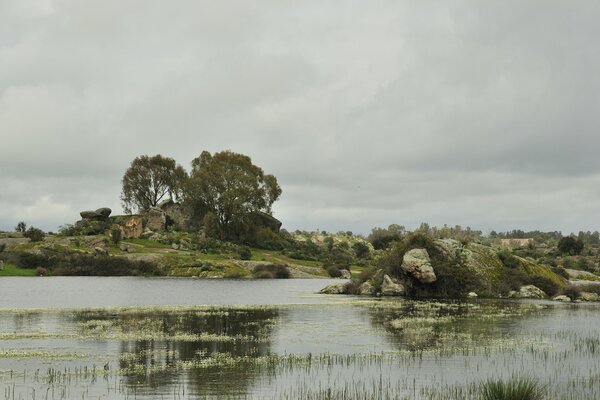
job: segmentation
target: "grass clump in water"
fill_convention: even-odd
[[[528,377],[522,377],[520,378],[512,378],[507,381],[490,379],[482,384],[480,388],[481,394],[481,398],[484,400],[543,400],[545,391],[536,380]]]

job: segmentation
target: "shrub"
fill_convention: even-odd
[[[238,253],[241,260],[250,260],[252,256],[252,254],[251,249],[247,246],[241,246],[239,249]]]
[[[514,269],[519,267],[520,265],[519,261],[509,250],[505,249],[498,251],[498,253],[497,254],[502,263],[505,267]]]
[[[29,238],[31,242],[39,242],[43,240],[45,235],[43,231],[40,229],[34,227],[30,227],[24,234],[24,237]]]
[[[24,221],[20,221],[15,228],[15,231],[18,232],[22,233],[24,234],[26,232],[27,226],[25,222]]]
[[[543,400],[545,390],[535,380],[525,377],[527,378],[513,378],[508,381],[496,380],[491,379],[480,385],[480,392],[483,400]]]
[[[264,279],[287,279],[291,276],[287,265],[281,264],[259,264],[254,269],[254,274],[255,278]]]
[[[42,267],[38,267],[37,269],[36,267],[36,275],[39,276],[47,276],[48,274],[48,273],[47,269]]]
[[[118,245],[122,238],[122,232],[120,228],[112,228],[110,232],[111,241],[116,245]]]
[[[4,243],[0,243],[0,253],[2,253],[5,249],[6,248],[6,244]]]
[[[574,300],[575,299],[579,298],[581,296],[581,292],[580,288],[574,285],[570,284],[565,286],[564,286],[561,291],[561,295],[565,295]]]
[[[600,295],[600,285],[596,284],[587,284],[585,285],[578,285],[577,287],[580,291],[581,292],[586,292],[595,293],[599,295]]]
[[[582,240],[576,238],[571,236],[561,238],[557,245],[558,250],[563,254],[578,255],[582,252],[584,248],[584,244]]]
[[[544,291],[544,292],[550,296],[553,296],[557,294],[561,288],[556,282],[551,279],[541,275],[526,275],[523,283],[527,285],[533,285]]]
[[[568,273],[564,268],[560,267],[551,267],[551,271],[560,276],[566,279],[569,279],[570,277]]]
[[[330,265],[324,268],[326,269],[326,270],[329,275],[330,276],[336,278],[341,276],[342,274],[342,273],[338,267],[334,265]]]

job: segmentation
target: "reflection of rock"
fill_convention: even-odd
[[[422,283],[431,283],[436,281],[436,276],[426,249],[412,249],[405,254],[401,268],[406,272],[411,275]]]
[[[404,286],[400,283],[394,282],[388,275],[384,275],[383,280],[381,287],[381,291],[382,295],[387,296],[401,296],[405,294],[405,290]]]
[[[478,294],[474,292],[469,292],[467,295],[468,298],[477,298],[478,296]]]
[[[352,276],[351,272],[345,269],[341,269],[340,272],[341,273],[340,278],[343,279],[351,279],[352,277]]]
[[[340,282],[338,283],[334,283],[327,286],[319,291],[319,293],[324,294],[345,294],[347,291],[348,282]]]
[[[359,294],[362,295],[374,295],[376,291],[374,286],[368,281],[366,281],[360,285],[359,290]]]
[[[571,298],[565,295],[560,295],[553,298],[554,301],[566,302],[570,302],[572,301]]]
[[[123,237],[127,239],[130,238],[138,238],[142,235],[143,229],[143,221],[141,217],[137,216],[133,216],[126,221],[123,228]]]
[[[533,285],[527,285],[520,288],[518,292],[513,291],[509,292],[508,297],[523,298],[533,298],[542,299],[546,297],[546,293],[537,287]]]

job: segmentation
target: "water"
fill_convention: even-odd
[[[140,398],[145,399],[229,398],[274,399],[397,399],[453,399],[476,398],[478,385],[490,377],[530,376],[546,386],[548,399],[600,399],[600,305],[505,301],[440,302],[319,295],[315,293],[329,282],[322,280],[219,280],[67,277],[63,278],[0,278],[0,399]]]

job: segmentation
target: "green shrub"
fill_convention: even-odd
[[[250,260],[252,256],[252,254],[251,249],[247,246],[240,246],[238,253],[241,260]]]
[[[253,271],[255,278],[264,279],[287,279],[291,276],[287,265],[281,264],[260,264],[255,267]]]
[[[120,228],[112,228],[110,232],[111,241],[116,245],[118,245],[122,238],[122,232]]]
[[[37,269],[36,267],[36,276],[47,276],[48,274],[48,273],[47,269],[42,267],[38,267]]]
[[[507,381],[497,380],[491,379],[480,385],[480,392],[483,400],[540,400],[544,399],[544,394],[545,390],[538,384],[538,382],[530,378],[513,378]]]
[[[342,273],[340,269],[337,266],[333,265],[329,265],[325,267],[325,269],[330,277],[335,277],[333,278],[341,277]]]
[[[560,291],[561,287],[556,282],[549,278],[545,276],[539,275],[526,275],[523,283],[526,285],[533,285],[544,291],[544,292],[550,296],[554,296]]]
[[[0,253],[2,253],[5,249],[6,248],[6,244],[4,243],[0,243]]]
[[[24,233],[24,237],[29,238],[31,242],[38,242],[43,241],[45,235],[43,231],[40,229],[33,227],[31,227]]]
[[[507,249],[503,249],[503,250],[498,251],[497,255],[505,267],[514,269],[519,267],[520,263],[518,259],[508,250]]]

